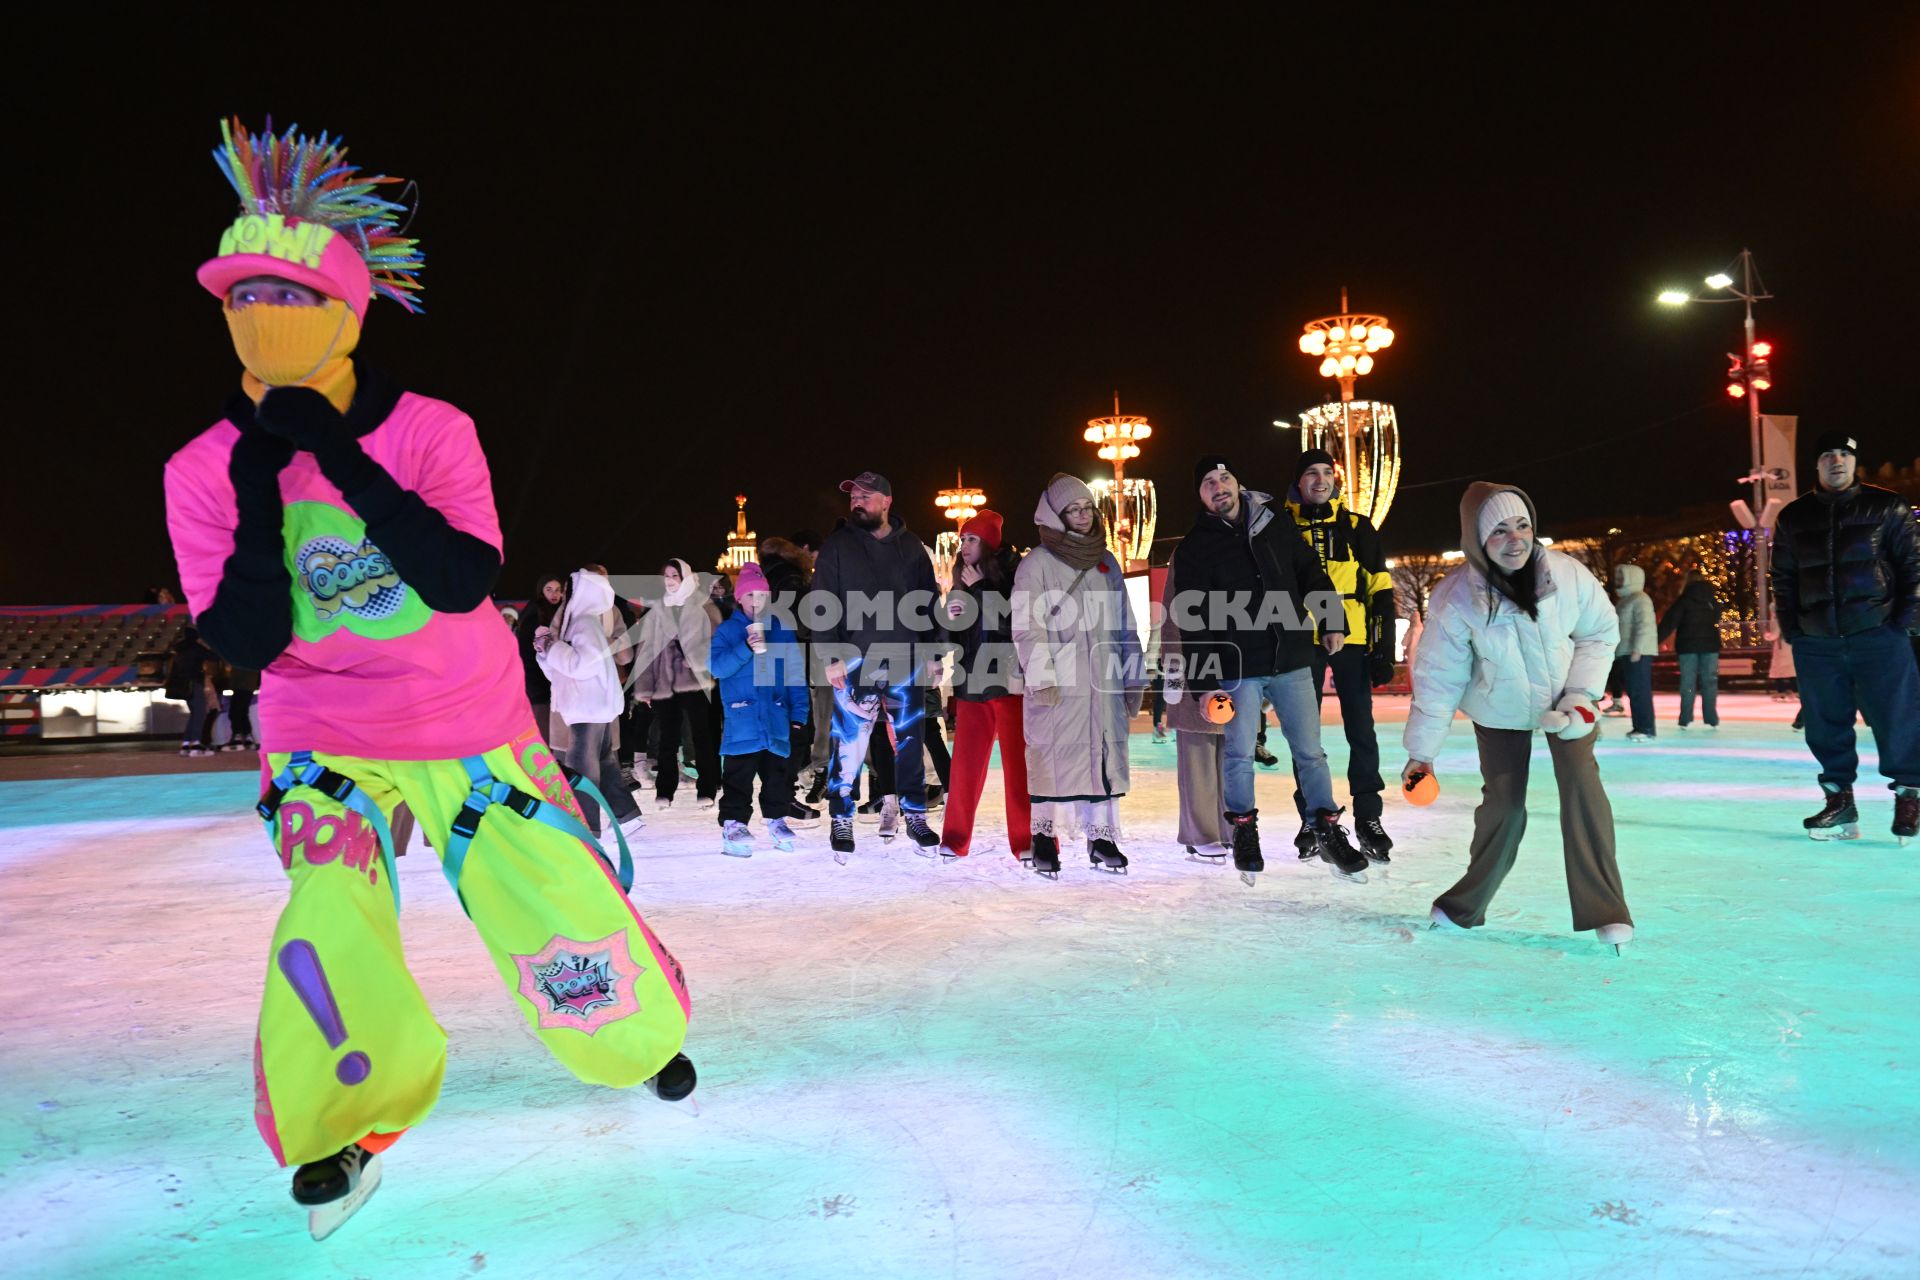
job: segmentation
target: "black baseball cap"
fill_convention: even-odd
[[[893,497],[890,483],[886,477],[874,471],[868,470],[860,473],[851,479],[841,482],[839,487],[841,492],[851,494],[856,487],[868,490],[889,497]]]

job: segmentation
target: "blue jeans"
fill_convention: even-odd
[[[1247,678],[1222,685],[1234,700],[1234,716],[1225,728],[1224,799],[1226,810],[1242,814],[1256,810],[1253,751],[1262,716],[1262,694],[1272,704],[1285,737],[1308,814],[1335,809],[1330,770],[1321,743],[1318,700],[1310,669],[1302,668],[1282,674]]]
[[[1699,693],[1704,722],[1711,727],[1720,723],[1717,711],[1717,685],[1719,658],[1719,652],[1678,653],[1680,708],[1678,722],[1682,727],[1691,725],[1696,687]]]
[[[1839,787],[1852,787],[1858,766],[1854,721],[1856,710],[1865,716],[1878,746],[1880,771],[1896,785],[1920,785],[1920,677],[1911,643],[1903,630],[1882,626],[1844,637],[1798,636],[1792,644],[1804,712],[1807,743],[1821,766],[1819,781]]]
[[[1652,678],[1654,659],[1649,653],[1635,660],[1629,658],[1625,663],[1627,692],[1630,706],[1632,732],[1654,737],[1656,729],[1653,701]]]

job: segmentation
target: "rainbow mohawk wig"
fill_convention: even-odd
[[[403,236],[399,220],[408,207],[376,196],[375,189],[402,181],[385,175],[366,176],[348,162],[344,140],[322,133],[317,140],[299,133],[297,125],[276,138],[269,119],[266,132],[251,135],[237,119],[220,124],[224,144],[213,152],[214,159],[239,197],[243,214],[280,215],[290,223],[311,221],[347,238],[357,249],[371,278],[372,293],[391,299],[410,312],[421,313],[419,274],[425,263],[416,240]]]

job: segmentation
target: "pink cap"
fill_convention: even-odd
[[[245,214],[222,235],[219,255],[200,265],[195,276],[204,288],[224,301],[233,286],[246,279],[263,276],[281,277],[347,303],[362,324],[373,293],[372,277],[360,252],[349,237],[316,222],[288,221],[280,215]]]
[[[763,571],[758,564],[749,562],[740,569],[735,584],[735,592],[737,596],[744,595],[754,592],[770,592],[770,587]]]

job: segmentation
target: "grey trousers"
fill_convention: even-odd
[[[563,755],[564,763],[598,787],[614,811],[615,822],[626,822],[640,813],[631,793],[621,779],[613,745],[614,723],[569,724],[570,741]],[[583,793],[576,797],[589,827],[597,837],[601,832],[601,818],[598,804]]]
[[[1570,741],[1547,734],[1560,801],[1563,850],[1574,931],[1584,931],[1615,923],[1632,924],[1616,860],[1613,816],[1600,779],[1595,752],[1598,733]],[[1483,799],[1476,811],[1468,872],[1434,902],[1453,922],[1469,929],[1485,923],[1485,912],[1514,863],[1527,825],[1526,800],[1533,731],[1493,729],[1475,725],[1483,783]]]
[[[1181,844],[1203,849],[1209,845],[1231,845],[1231,828],[1224,815],[1223,782],[1225,763],[1225,734],[1178,731],[1176,735],[1177,753],[1177,786],[1179,801],[1178,839]]]
[[[833,692],[831,685],[824,682],[809,687],[810,712],[813,734],[810,755],[805,768],[824,773],[832,756]]]

